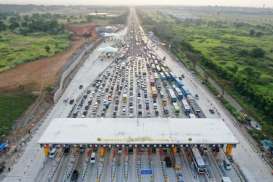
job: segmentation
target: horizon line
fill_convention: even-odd
[[[109,6],[125,6],[129,7],[146,6],[175,6],[194,7],[224,7],[229,8],[227,7],[238,8],[248,8],[267,9],[273,9],[273,6],[247,6],[241,5],[243,6],[235,5],[237,6],[233,5],[194,5],[176,4],[137,4],[133,5],[127,4],[116,4],[118,3],[106,5],[104,4],[66,4],[52,4],[34,3],[25,3],[27,4],[21,3],[1,3],[0,1],[0,5],[18,5],[25,6],[29,5],[40,6]]]

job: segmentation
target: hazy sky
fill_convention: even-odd
[[[240,6],[259,7],[263,7],[264,4],[267,7],[273,7],[273,0],[0,0],[0,3],[5,4],[38,4],[43,4],[47,5],[51,4],[57,5],[55,4],[75,5],[86,4],[91,5],[95,4],[102,5],[135,5],[148,4],[152,5],[156,4],[161,5],[209,5],[233,6]]]

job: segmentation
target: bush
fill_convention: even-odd
[[[255,48],[251,50],[250,53],[251,56],[257,58],[261,58],[265,56],[265,51],[261,48]]]

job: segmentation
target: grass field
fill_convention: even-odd
[[[231,74],[237,74],[237,76],[250,76],[244,73],[244,69],[248,67],[255,67],[255,71],[259,74],[259,78],[252,78],[257,79],[255,83],[253,82],[252,84],[258,92],[262,94],[269,95],[273,97],[273,51],[273,35],[268,34],[261,37],[255,37],[249,36],[248,32],[243,29],[231,27],[217,28],[202,24],[203,25],[193,25],[185,24],[184,26],[180,26],[174,27],[174,31],[177,35],[181,35],[183,39],[187,41],[192,45],[195,50],[199,51],[207,58],[213,61],[213,63],[219,66],[223,69]],[[241,55],[243,50],[248,52],[257,47],[261,48],[266,51],[265,57],[259,58],[252,57],[247,55],[245,56]]]
[[[0,96],[0,138],[4,135],[6,135],[10,130],[11,129],[14,122],[18,117],[22,115],[22,114],[34,101],[36,97],[30,94],[24,93],[1,93]]]
[[[0,32],[0,72],[14,67],[19,64],[35,60],[42,57],[46,57],[51,56],[57,53],[62,51],[69,46],[69,40],[67,34],[59,35],[35,34],[25,36],[16,34],[9,32]]]

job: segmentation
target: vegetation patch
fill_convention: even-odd
[[[3,71],[15,67],[16,65],[35,60],[42,57],[46,57],[51,56],[66,49],[69,45],[69,40],[67,34],[61,35],[47,35],[43,34],[43,35],[38,34],[32,35],[21,35],[9,32],[0,32],[0,71]]]
[[[21,93],[15,92],[17,93],[0,93],[0,135],[1,139],[4,135],[7,135],[10,130],[11,130],[14,123],[17,118],[22,115],[25,110],[35,101],[36,97],[28,93]]]

